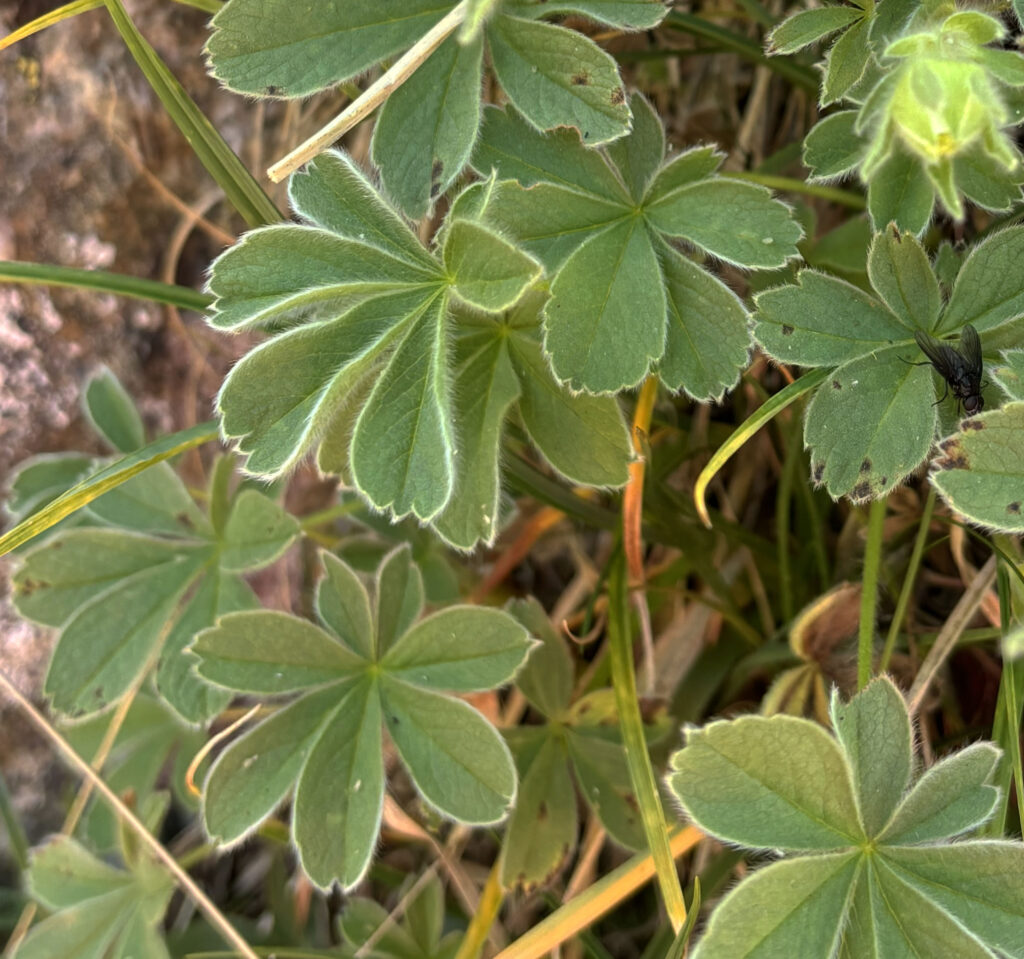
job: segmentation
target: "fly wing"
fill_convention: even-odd
[[[949,382],[955,380],[959,375],[962,364],[962,359],[959,353],[952,347],[932,337],[919,329],[915,334],[915,340],[937,371]]]
[[[983,368],[982,349],[979,334],[972,325],[966,325],[961,332],[959,349],[966,363],[969,374],[974,378],[980,381]]]

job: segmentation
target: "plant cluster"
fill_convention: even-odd
[[[103,777],[156,833],[172,808],[199,819],[213,852],[255,836],[295,853],[303,884],[348,892],[387,882],[388,866],[374,866],[391,790],[425,825],[408,826],[448,867],[467,920],[452,927],[438,878],[389,878],[405,899],[400,923],[369,898],[352,898],[335,925],[339,954],[477,959],[504,892],[543,896],[575,858],[585,817],[588,848],[604,837],[637,855],[525,934],[518,955],[541,955],[575,932],[590,901],[653,861],[667,918],[648,955],[682,956],[705,898],[716,900],[739,857],[728,845],[772,857],[721,899],[702,928],[694,956],[1024,956],[1024,857],[1009,796],[1024,789],[1019,741],[1024,675],[1014,657],[1024,611],[1024,225],[1024,164],[1012,130],[1024,115],[1024,56],[1010,46],[1010,18],[931,0],[887,0],[800,10],[778,24],[757,0],[742,5],[766,26],[767,57],[743,37],[655,0],[316,0],[304,16],[283,0],[228,0],[216,9],[207,49],[210,71],[228,90],[262,98],[302,98],[387,67],[367,168],[343,149],[315,150],[289,178],[287,222],[138,32],[119,0],[101,2],[190,143],[251,228],[211,264],[205,295],[102,273],[87,280],[107,290],[200,308],[214,331],[247,335],[248,349],[222,380],[213,423],[147,443],[140,414],[119,381],[103,369],[83,389],[83,411],[112,455],[48,454],[23,462],[11,480],[0,554],[17,551],[12,593],[19,614],[58,632],[43,691],[69,753],[99,757]],[[768,169],[737,172],[714,144],[674,150],[655,96],[632,92],[604,37],[684,29],[813,86],[806,50],[834,37],[823,57],[818,118],[802,142],[807,181]],[[907,698],[883,672],[891,665],[931,527],[936,499],[991,534],[1004,656],[991,743],[976,743],[916,770],[913,727],[924,696],[988,587],[983,571],[931,645]],[[28,894],[47,914],[23,936],[21,958],[176,956],[192,948],[161,932],[175,880],[139,840],[130,811],[116,802],[37,850],[26,868]],[[537,598],[458,603],[476,549],[495,546],[525,504],[513,492],[546,502],[520,560],[551,515],[590,526],[601,569],[572,603],[582,633],[606,636],[591,664],[554,629]],[[720,485],[714,535],[701,528],[709,485],[748,436],[774,418],[783,442],[774,544],[757,521],[737,523],[727,488]],[[717,431],[690,503],[678,494],[678,474],[702,450],[695,404],[721,403],[741,382],[761,388],[754,352],[799,375],[728,435]],[[929,492],[882,651],[875,647],[879,579],[900,579],[882,560],[886,504],[929,464]],[[706,591],[686,619],[723,629],[661,687],[651,621],[671,616],[663,595],[694,574]],[[491,877],[478,896],[432,834],[446,823],[504,828],[490,850]],[[852,590],[826,554],[830,521],[854,522],[869,502],[861,588]],[[250,577],[287,556],[310,586],[303,609],[268,609]],[[964,419],[935,353],[978,336],[981,370]],[[296,516],[284,506],[286,482],[311,464],[344,492],[326,512]],[[740,701],[766,669],[777,681],[758,715],[687,727],[685,746],[668,760],[676,730]],[[825,702],[825,681],[843,684],[837,604],[854,598],[857,677]],[[167,461],[219,434],[228,446],[194,487]],[[804,198],[836,199],[868,210],[818,237],[814,211]],[[690,916],[672,856],[717,838],[713,869],[691,865]],[[81,272],[0,263],[2,279],[86,284]],[[249,726],[225,745],[207,732],[245,703]],[[633,604],[645,644],[642,712],[633,658]],[[242,926],[196,900],[234,949]],[[671,793],[692,825],[669,836],[664,809]],[[676,551],[645,566],[642,540]],[[905,633],[899,663],[912,671],[916,641]],[[782,413],[804,399],[803,423]],[[716,564],[723,536],[735,556]]]

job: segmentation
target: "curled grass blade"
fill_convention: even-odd
[[[825,381],[832,372],[831,368],[820,368],[805,374],[772,397],[734,431],[726,442],[716,451],[697,479],[694,489],[694,501],[698,514],[706,526],[710,528],[711,522],[706,503],[706,493],[710,482],[728,460],[751,436],[793,402]]]

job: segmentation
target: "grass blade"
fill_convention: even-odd
[[[153,49],[139,32],[120,0],[104,0],[107,9],[129,50],[173,120],[205,167],[249,226],[254,227],[282,221],[283,217],[260,186]]]

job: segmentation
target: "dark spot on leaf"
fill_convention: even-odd
[[[625,102],[626,97],[624,88],[620,87],[615,89],[611,94],[610,99],[611,104],[615,106],[620,105]]]
[[[840,381],[835,378],[832,382],[832,388],[835,390],[842,390],[842,385]]]
[[[392,715],[388,716],[388,720],[389,724],[396,726],[400,724],[400,719],[396,716]]]
[[[935,466],[941,470],[964,469],[968,468],[968,460],[965,454],[961,450],[956,450],[953,454],[936,461]]]
[[[940,442],[940,449],[944,452],[949,453],[959,447],[959,439],[951,438]]]
[[[982,431],[985,427],[984,422],[977,419],[965,419],[961,424],[962,430]]]
[[[872,466],[872,462],[869,458],[865,458],[862,462],[860,469],[862,473],[871,471]]]
[[[794,331],[794,327],[787,324],[782,324],[781,331],[784,336],[790,336]]]
[[[186,513],[183,512],[176,515],[175,519],[178,524],[185,527],[192,528],[194,524],[190,516]]]
[[[264,89],[264,94],[268,96],[275,96],[279,94],[281,89],[279,86],[273,85],[267,85]]]
[[[98,685],[93,691],[93,697],[97,699],[103,699],[103,687]]]
[[[538,807],[537,816],[538,821],[543,821],[547,819],[549,814],[548,807],[546,802],[541,802]]]
[[[584,702],[578,706],[577,711],[578,716],[582,716],[589,712],[592,708],[592,704],[589,702]]]
[[[639,813],[639,807],[638,800],[632,792],[627,792],[622,795],[622,798],[626,805],[629,806],[632,811]]]
[[[902,241],[899,229],[895,222],[890,223],[890,230],[894,240],[895,240],[899,243],[903,242]]]
[[[1007,512],[1014,514],[1020,514],[1021,510],[1021,501],[1014,501],[1007,506]]]
[[[825,468],[825,464],[821,462],[812,466],[812,476],[813,480],[816,484],[820,484],[822,481],[823,475]]]
[[[589,85],[590,79],[588,74],[584,71],[576,72],[571,78],[572,85],[582,86]]]
[[[882,476],[879,482],[881,487],[885,487],[887,484],[888,480],[887,476]]]
[[[871,491],[871,485],[867,482],[861,482],[856,485],[852,491],[851,495],[854,500],[864,500],[870,497]]]

